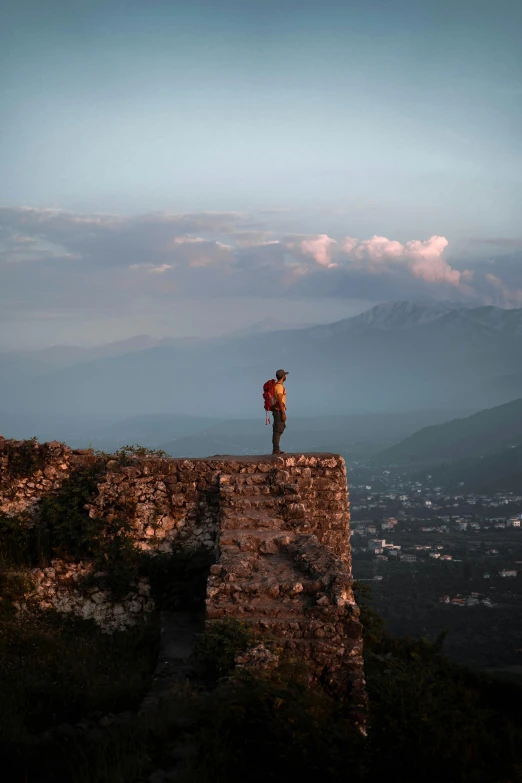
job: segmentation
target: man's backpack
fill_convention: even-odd
[[[276,397],[275,387],[276,383],[275,379],[269,379],[263,386],[263,393],[264,405],[265,411],[270,412],[277,402]]]

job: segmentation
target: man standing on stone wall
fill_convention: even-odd
[[[287,377],[287,371],[281,369],[276,372],[276,380],[275,389],[276,403],[272,409],[273,417],[273,436],[272,440],[273,446],[273,454],[284,454],[285,452],[281,451],[279,447],[281,436],[286,428],[286,390],[284,384]]]

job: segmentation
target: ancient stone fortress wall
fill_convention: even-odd
[[[345,465],[341,456],[329,454],[300,454],[253,457],[220,456],[191,460],[145,456],[123,461],[112,456],[97,456],[88,450],[73,450],[60,443],[36,444],[28,451],[27,442],[0,439],[0,514],[19,517],[23,525],[37,522],[42,497],[58,493],[82,471],[98,462],[99,470],[95,491],[86,506],[90,517],[103,523],[114,515],[124,515],[130,520],[134,544],[146,553],[168,553],[178,548],[208,547],[215,552],[216,563],[211,568],[207,590],[207,623],[230,617],[246,622],[267,640],[266,650],[257,650],[261,659],[275,650],[312,663],[316,676],[335,690],[350,693],[353,703],[363,703],[362,630],[352,588],[349,528],[349,508]],[[153,606],[143,580],[122,600],[112,601],[108,593],[93,587],[87,597],[74,587],[89,563],[65,563],[55,560],[50,568],[32,572],[35,590],[27,599],[93,619],[108,630],[130,625]]]

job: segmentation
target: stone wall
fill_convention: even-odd
[[[348,694],[356,706],[364,702],[364,679],[362,669],[362,631],[352,589],[349,526],[349,507],[344,460],[333,454],[306,454],[252,457],[219,456],[192,460],[143,456],[125,459],[72,449],[60,443],[34,444],[0,439],[0,515],[19,518],[21,524],[36,524],[41,500],[50,493],[59,496],[81,471],[97,466],[95,488],[85,505],[85,512],[102,527],[115,517],[126,517],[135,546],[151,555],[204,546],[215,551],[216,564],[212,566],[207,589],[207,615],[209,624],[225,618],[242,619],[283,654],[309,661],[317,678],[339,693]],[[36,587],[27,599],[93,619],[108,630],[132,624],[152,608],[146,583],[136,584],[125,598],[114,602],[105,590],[91,586],[86,594],[76,589],[78,580],[93,564],[55,561],[46,569],[32,571]]]
[[[75,563],[53,558],[49,567],[33,569],[29,572],[32,587],[25,595],[23,601],[16,602],[17,608],[22,611],[30,610],[34,605],[41,609],[53,609],[64,614],[73,614],[84,619],[92,619],[104,630],[110,632],[121,630],[134,626],[147,614],[154,610],[154,602],[150,596],[150,585],[146,579],[141,578],[129,586],[129,590],[125,595],[117,599],[103,585],[103,574],[97,574],[90,563]],[[80,582],[89,579],[90,587],[80,589]]]
[[[78,450],[74,451],[64,444],[56,441],[41,444],[30,441],[9,440],[0,436],[0,513],[11,516],[23,514],[29,518],[35,515],[39,501],[46,495],[56,491],[68,480],[72,473],[95,463],[97,459],[93,452],[86,450]]]
[[[207,621],[210,625],[225,619],[235,619],[247,624],[263,642],[237,662],[241,668],[277,665],[278,658],[306,661],[315,679],[334,693],[349,698],[355,712],[364,707],[366,697],[362,658],[362,629],[353,593],[349,541],[349,517],[344,460],[336,455],[285,455],[262,476],[266,463],[238,464],[236,472],[222,473],[220,477],[220,522],[217,541],[218,561],[212,567],[207,589]]]
[[[91,518],[102,520],[110,515],[123,514],[132,521],[133,535],[138,546],[145,551],[170,552],[174,544],[186,547],[215,546],[220,516],[220,499],[236,492],[233,484],[227,484],[226,476],[241,474],[251,477],[251,482],[265,485],[264,492],[276,498],[282,529],[313,533],[350,565],[348,496],[344,460],[334,455],[287,455],[280,457],[215,457],[195,460],[151,457],[128,458],[129,464],[122,464],[112,456],[96,456],[91,450],[72,450],[64,444],[56,442],[34,445],[35,456],[32,462],[22,454],[28,441],[7,440],[0,436],[0,513],[10,516],[21,515],[36,519],[41,498],[58,491],[80,471],[98,463],[101,471],[96,493],[88,505]],[[31,471],[24,473],[24,464],[28,464]],[[17,467],[14,473],[9,468],[13,464]]]

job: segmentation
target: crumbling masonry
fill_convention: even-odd
[[[330,454],[297,454],[272,457],[242,457],[222,456],[190,460],[139,456],[126,465],[112,457],[102,458],[104,466],[88,509],[90,516],[102,520],[123,509],[131,518],[134,542],[142,551],[167,553],[176,548],[212,547],[217,560],[211,568],[207,589],[207,624],[233,617],[249,624],[266,643],[257,650],[258,659],[273,660],[273,653],[308,662],[317,679],[336,692],[349,697],[354,706],[365,702],[362,654],[362,630],[352,588],[349,530],[349,509],[345,465],[341,456]],[[28,475],[12,469],[25,442],[0,439],[0,514],[22,518],[28,524],[37,519],[40,500],[48,493],[57,492],[74,474],[100,459],[88,450],[73,450],[58,442],[35,446],[41,457]],[[90,617],[109,630],[131,624],[152,606],[145,583],[135,585],[133,592],[117,603],[95,588],[86,596],[74,588],[78,573],[90,565],[55,562],[47,569],[33,571],[34,591],[28,598],[58,609]]]

